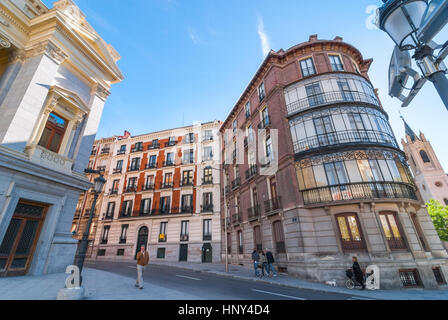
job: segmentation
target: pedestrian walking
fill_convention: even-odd
[[[137,262],[137,280],[135,286],[139,288],[139,289],[143,289],[143,274],[147,265],[149,261],[149,255],[144,245],[142,245],[140,250],[137,254],[136,258]]]
[[[357,260],[357,258],[358,257],[354,256],[352,258],[353,265],[352,267],[355,278],[356,281],[361,284],[362,288],[362,290],[364,290],[366,286],[365,287],[364,279],[364,275]]]
[[[252,253],[252,257],[254,268],[256,278],[257,277],[259,276],[258,267],[259,260],[260,258],[258,253],[257,250],[254,250]]]
[[[274,257],[271,251],[267,248],[266,249],[266,255],[268,267],[269,273],[270,278],[272,276],[276,277],[277,275],[277,273],[273,265],[273,264],[275,261]]]
[[[269,275],[268,267],[268,263],[267,260],[266,255],[262,249],[261,254],[261,264],[262,274],[263,278],[265,275],[265,271],[266,271],[266,275]]]

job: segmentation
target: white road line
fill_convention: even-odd
[[[348,300],[376,300],[374,299],[363,297],[359,297],[353,296],[347,299]]]
[[[130,268],[136,269],[138,267],[134,266],[127,266]]]
[[[257,292],[269,294],[279,296],[293,299],[298,300],[306,300],[306,299],[298,297],[290,296],[277,293],[270,292],[261,290],[253,289],[252,290]]]
[[[191,277],[187,276],[180,275],[176,275],[176,277],[180,277],[190,279],[190,280],[201,281],[201,279]]]

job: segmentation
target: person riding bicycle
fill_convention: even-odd
[[[356,256],[353,256],[352,259],[353,263],[352,270],[353,268],[353,273],[356,281],[361,284],[363,291],[366,287],[364,281],[364,275],[360,267]]]

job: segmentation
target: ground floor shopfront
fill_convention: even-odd
[[[70,232],[71,222],[80,193],[86,190],[91,184],[82,176],[66,175],[30,162],[24,157],[10,152],[2,147],[0,151],[0,276],[38,275],[51,273],[64,272],[67,266],[73,263],[77,245]]]
[[[448,254],[439,238],[426,209],[417,202],[371,202],[352,204],[348,203],[337,205],[294,208],[285,209],[249,221],[228,223],[228,251],[231,264],[252,266],[251,255],[253,250],[270,249],[274,254],[279,270],[303,279],[319,282],[334,280],[341,285],[346,281],[345,270],[352,266],[351,257],[356,255],[363,269],[370,265],[377,265],[380,269],[380,282],[383,289],[406,287],[438,288],[445,285],[448,277]]]
[[[134,261],[136,254],[140,249],[142,245],[146,247],[150,255],[150,260],[171,261],[169,262],[184,261],[200,263],[210,263],[220,261],[221,254],[220,249],[220,222],[218,213],[211,213],[207,214],[187,214],[141,217],[124,218],[112,220],[101,220],[98,225],[95,239],[90,248],[89,260],[128,261]]]

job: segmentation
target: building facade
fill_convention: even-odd
[[[401,141],[403,148],[411,167],[415,182],[425,203],[429,202],[431,198],[437,200],[444,205],[448,205],[448,176],[445,172],[430,142],[426,138],[424,134],[420,132],[418,137],[408,124],[404,120],[406,137]]]
[[[448,276],[447,255],[416,189],[403,153],[399,147],[377,94],[367,74],[373,60],[365,60],[357,49],[337,37],[333,40],[320,40],[314,34],[309,41],[284,50],[270,52],[222,125],[223,144],[222,157],[226,160],[221,180],[225,197],[221,204],[222,219],[227,225],[227,244],[223,244],[223,253],[227,248],[232,263],[251,266],[251,251],[268,248],[274,252],[280,270],[299,277],[316,281],[336,280],[341,284],[345,279],[345,270],[351,266],[351,256],[357,256],[362,267],[379,265],[382,288],[417,286],[432,288],[445,283],[444,277]]]
[[[0,112],[2,116],[0,123],[0,276],[33,275],[64,271],[72,263],[78,243],[71,238],[70,227],[80,193],[92,186],[82,172],[87,165],[104,105],[112,85],[121,81],[123,77],[116,63],[120,57],[111,46],[105,43],[86,21],[85,17],[71,0],[56,1],[52,9],[47,8],[40,0],[2,0],[0,4]]]
[[[97,203],[90,248],[90,259],[122,261],[132,261],[141,245],[146,245],[151,260],[171,261],[210,262],[220,261],[221,254],[220,211],[220,180],[219,143],[218,134],[221,121],[214,121],[195,125],[141,135],[132,137],[128,134],[121,137],[102,139],[95,142],[89,164],[91,168],[104,171],[107,182],[104,193],[100,195]],[[72,229],[77,233],[76,237],[80,239],[85,228],[93,196],[88,194],[80,197]]]

